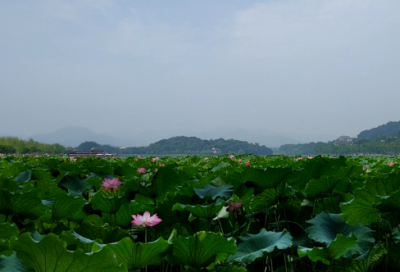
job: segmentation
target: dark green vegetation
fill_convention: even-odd
[[[215,271],[219,272],[276,271],[400,271],[400,230],[400,170],[398,157],[321,157],[298,159],[281,156],[238,156],[232,160],[227,156],[209,157],[190,156],[178,158],[165,157],[159,160],[131,158],[123,159],[78,158],[74,160],[57,157],[0,157],[0,271],[55,271],[59,272],[124,271],[163,271]],[[164,220],[157,226],[144,228],[131,225],[132,215],[143,214],[146,210]],[[117,191],[106,191],[100,186],[105,178],[118,177],[122,182]],[[138,174],[138,168],[146,168],[145,174]]]
[[[400,137],[381,137],[374,140],[359,140],[355,141],[353,145],[336,145],[332,142],[327,143],[323,143],[293,144],[284,145],[279,148],[279,152],[285,155],[310,155],[333,154],[347,155],[358,154],[372,154],[395,155],[400,155]]]
[[[229,154],[234,153],[241,154],[272,155],[273,153],[271,149],[259,144],[252,144],[245,141],[233,140],[234,139],[226,140],[222,139],[210,140],[204,140],[194,137],[179,136],[161,140],[146,147],[130,147],[122,149],[108,145],[100,145],[94,142],[86,142],[77,147],[76,150],[81,151],[86,151],[91,149],[89,148],[99,148],[104,150],[109,153],[128,154],[201,154],[205,155],[212,154],[212,148],[218,149],[216,154]]]
[[[46,153],[51,154],[63,154],[65,150],[64,146],[57,144],[45,144],[37,142],[31,139],[27,141],[20,139],[16,137],[0,137],[0,153],[13,154],[15,153],[20,154],[25,154],[38,153],[42,154]]]
[[[357,137],[358,140],[362,140],[365,139],[370,140],[374,140],[378,138],[384,137],[388,138],[389,137],[398,137],[400,133],[400,121],[396,122],[389,122],[386,124],[377,127],[372,129],[362,131]]]
[[[326,143],[321,142],[315,143],[313,142],[305,144],[287,144],[279,147],[279,153],[285,155],[310,155],[333,154],[347,155],[358,154],[371,154],[394,155],[400,155],[400,121],[398,122],[388,122],[388,123],[369,130],[362,131],[354,141],[354,145],[334,145],[334,141]]]

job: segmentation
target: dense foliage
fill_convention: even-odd
[[[358,140],[366,139],[373,140],[380,137],[388,137],[399,136],[400,130],[400,121],[396,122],[389,122],[386,124],[367,130],[362,131],[357,137]]]
[[[208,140],[204,140],[194,137],[179,136],[161,140],[157,142],[153,143],[146,147],[129,147],[122,149],[108,145],[100,145],[94,142],[86,142],[77,147],[76,150],[81,151],[86,151],[91,149],[89,148],[99,148],[104,150],[109,153],[128,154],[205,154],[203,155],[212,154],[212,149],[214,148],[217,154],[228,154],[233,153],[242,154],[269,155],[273,154],[272,150],[262,145],[249,143],[245,141],[234,140],[232,139],[227,140],[223,139]]]
[[[65,149],[62,145],[58,144],[45,144],[37,142],[31,139],[27,141],[20,139],[16,137],[0,137],[0,153],[9,154],[27,154],[38,153],[42,154],[46,153],[51,154],[64,154]]]
[[[279,148],[279,153],[285,155],[310,155],[333,154],[345,155],[364,154],[400,155],[400,137],[380,137],[374,140],[359,140],[355,141],[353,145],[335,145],[334,142],[325,143],[319,142],[320,143],[297,144],[290,144],[284,145]]]
[[[400,270],[398,255],[400,248],[400,171],[398,158],[382,157],[337,157],[293,158],[281,156],[220,156],[207,158],[196,156],[181,157],[109,159],[54,157],[0,157],[0,271],[139,271],[144,268],[148,271],[230,271],[234,272],[257,271],[389,271]],[[142,217],[147,211],[151,214],[151,218]]]
[[[316,154],[314,150],[315,146],[318,144],[324,144],[320,142],[318,143],[310,142],[312,143],[300,144],[287,144],[280,146],[278,152],[283,155],[289,155],[293,156],[298,155],[312,155]],[[324,153],[327,154],[329,153]]]

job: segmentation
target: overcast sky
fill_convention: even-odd
[[[50,132],[68,126],[86,127],[96,132],[112,135],[133,134],[150,130],[198,132],[229,128],[275,133],[295,138],[302,135],[346,135],[355,136],[362,130],[400,119],[400,0],[277,0],[273,1],[233,0],[188,0],[182,1],[118,0],[13,0],[0,2],[0,135],[31,135]]]

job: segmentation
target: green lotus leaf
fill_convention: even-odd
[[[85,193],[92,188],[92,185],[85,181],[90,178],[90,177],[86,179],[82,179],[76,176],[71,176],[67,175],[62,178],[62,179],[59,184],[59,186],[64,187],[68,189],[68,193],[75,196],[79,196]]]
[[[85,203],[84,199],[80,196],[81,197],[76,197],[72,195],[60,194],[55,199],[52,206],[52,217],[56,220],[70,219],[73,215],[82,210]]]
[[[95,252],[101,249],[101,247],[102,246],[98,245],[102,243],[101,239],[91,240],[80,235],[74,231],[63,231],[60,236],[59,238],[64,241],[66,241],[68,246],[69,245],[74,244],[78,249],[82,249],[85,253]]]
[[[16,252],[12,252],[11,254],[0,254],[0,272],[27,272],[27,271],[23,265],[21,260],[19,259],[18,258]]]
[[[338,269],[339,271],[350,272],[367,272],[372,271],[372,269],[378,265],[384,260],[387,253],[386,249],[382,245],[378,244],[372,248],[356,259],[345,262],[339,264]]]
[[[396,191],[387,196],[378,196],[381,200],[381,202],[382,203],[378,204],[378,208],[382,211],[387,211],[400,210],[400,190],[399,190],[397,191]]]
[[[19,174],[14,180],[15,182],[20,183],[25,183],[31,180],[32,171],[30,169],[28,170],[27,170]]]
[[[240,262],[247,265],[255,261],[256,259],[263,258],[267,255],[275,251],[276,249],[281,250],[287,249],[293,245],[292,241],[292,237],[289,232],[285,230],[282,232],[270,232],[262,229],[259,234],[248,234],[242,237],[238,237],[238,243],[237,241],[238,250],[235,255],[229,256],[228,260]]]
[[[41,215],[42,201],[37,197],[36,192],[32,191],[27,192],[23,193],[15,193],[4,190],[0,190],[0,214],[11,215],[19,215],[25,217],[29,219],[37,219]]]
[[[10,241],[9,240],[1,239],[0,240],[0,254],[3,251],[9,250],[10,245]]]
[[[186,205],[178,203],[177,203],[172,207],[172,211],[178,210],[181,211],[188,211],[194,215],[194,216],[207,219],[211,219],[215,217],[221,210],[226,204],[226,202],[223,202],[219,204],[201,205],[193,205],[195,206],[190,205]]]
[[[224,198],[227,199],[231,197],[233,193],[233,185],[229,184],[228,185],[217,187],[211,185],[207,185],[202,189],[194,189],[194,190],[199,197],[203,199],[203,198],[210,197],[214,200],[218,197]]]
[[[211,169],[212,172],[216,172],[228,166],[228,163],[224,162],[220,162],[219,164]]]
[[[19,234],[19,230],[16,224],[4,223],[0,223],[0,239],[9,239],[14,236],[18,236]]]
[[[395,173],[385,178],[372,178],[367,180],[364,188],[356,189],[353,193],[354,199],[348,202],[341,204],[342,215],[348,225],[354,225],[360,223],[368,225],[379,220],[381,218],[381,214],[376,205],[381,203],[384,196],[389,196],[393,192],[399,190],[400,184],[400,180]]]
[[[126,271],[126,269],[119,265],[117,260],[112,251],[108,248],[104,248],[97,252],[86,254],[81,250],[79,249],[73,252],[66,250],[66,242],[62,241],[54,234],[49,234],[40,241],[34,241],[29,233],[25,233],[20,236],[20,238],[13,238],[11,241],[11,249],[17,252],[17,257],[21,259],[25,267],[29,270],[33,270],[36,272],[46,272],[50,271],[55,272],[92,272],[102,271],[115,272]]]
[[[265,189],[271,188],[270,189],[278,187],[292,172],[292,169],[287,167],[288,168],[269,168],[266,170],[251,168],[248,169],[245,178],[246,181],[252,181],[258,186]]]
[[[315,262],[320,261],[327,265],[330,265],[332,261],[338,259],[342,256],[346,254],[350,249],[356,246],[357,242],[357,238],[354,236],[346,237],[342,234],[338,234],[335,240],[330,243],[328,247],[324,248],[318,247],[311,248],[299,247],[298,252],[299,257],[302,258],[308,256],[311,261]]]
[[[173,254],[168,256],[168,260],[174,264],[187,265],[196,268],[206,267],[216,261],[217,259],[221,261],[222,259],[226,258],[227,254],[233,254],[236,252],[237,248],[235,244],[235,240],[231,238],[227,239],[220,234],[209,232],[201,231],[189,237],[179,237],[176,239],[172,240],[173,248]]]
[[[352,235],[355,235],[357,239],[357,245],[353,248],[349,249],[348,256],[355,254],[363,254],[369,250],[373,245],[375,241],[374,235],[374,231],[368,227],[360,223],[354,226],[347,225],[342,217],[338,214],[331,214],[323,212],[315,217],[315,218],[306,222],[312,225],[305,230],[309,235],[310,238],[317,242],[321,243],[325,243],[329,245],[335,240],[338,234],[342,234],[343,236],[348,237]]]
[[[135,243],[128,237],[127,237],[116,243],[111,243],[106,246],[112,249],[120,263],[122,263],[126,265],[129,271],[139,269],[151,265],[158,265],[162,262],[168,251],[171,246],[168,242],[162,238],[160,238],[156,241],[144,244],[145,243]]]
[[[123,238],[129,236],[129,235],[128,231],[125,231],[118,227],[113,227],[105,225],[106,226],[96,226],[84,220],[83,224],[78,227],[79,228],[74,229],[75,232],[80,235],[91,240],[101,239],[103,243],[104,244],[108,243],[117,242],[121,240]]]
[[[111,214],[115,214],[120,208],[123,204],[127,203],[127,198],[126,194],[111,196],[111,197],[101,191],[100,191],[96,193],[96,195],[91,199],[90,203],[91,203],[94,210],[99,210],[105,213]]]
[[[265,189],[262,193],[257,195],[254,199],[251,204],[251,207],[252,211],[264,211],[272,206],[277,204],[278,200],[287,194],[288,189],[287,191],[286,185],[285,183],[281,183],[275,190],[275,188],[271,189]]]
[[[313,179],[308,182],[305,191],[307,195],[307,197],[311,199],[320,198],[333,193],[335,189],[339,189],[339,191],[343,191],[343,193],[347,193],[347,189],[351,183],[347,180],[342,180],[332,177],[331,177],[324,176],[317,180]]]
[[[161,202],[166,198],[167,194],[175,190],[177,185],[183,184],[183,177],[176,172],[172,167],[161,167],[155,175],[151,185],[147,187],[141,186],[140,191],[142,195],[152,198],[157,199],[157,202]]]

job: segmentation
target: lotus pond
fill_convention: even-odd
[[[0,157],[0,271],[72,272],[157,271],[163,272],[200,271],[234,272],[257,271],[400,271],[400,161],[398,157],[342,157],[325,156],[297,158],[281,156],[226,155],[209,157],[194,156],[154,158],[118,158],[20,157]]]

